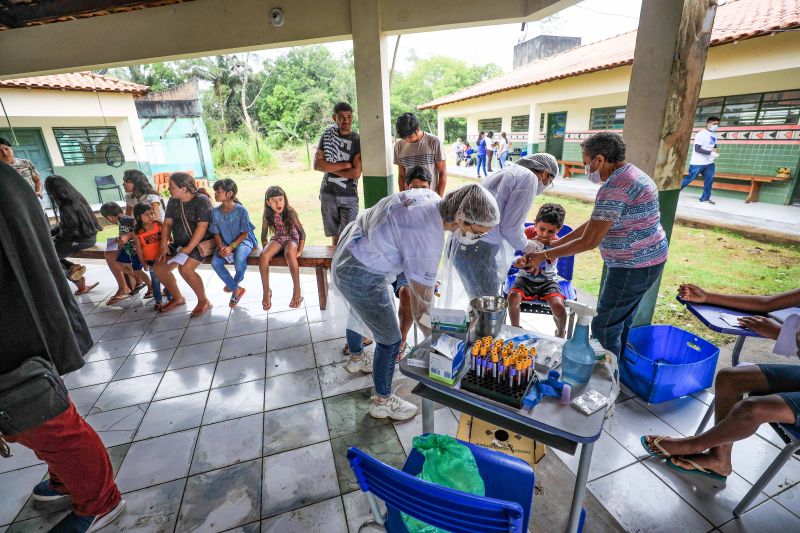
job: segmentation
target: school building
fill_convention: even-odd
[[[43,179],[52,174],[64,176],[93,204],[120,199],[123,172],[127,169],[139,169],[149,176],[158,171],[193,170],[196,177],[213,177],[213,164],[206,132],[199,106],[195,81],[175,90],[148,94],[149,87],[88,71],[0,81],[0,135],[12,141],[15,157],[31,160]],[[108,188],[98,189],[96,179],[110,175],[120,189]]]
[[[721,116],[714,195],[746,199],[755,190],[758,201],[784,205],[800,203],[798,172],[800,163],[800,4],[797,0],[735,0],[718,7],[695,118],[695,132],[704,126],[707,116]],[[421,105],[420,109],[434,108],[438,111],[439,134],[443,139],[445,119],[466,117],[468,141],[475,142],[479,131],[506,131],[513,148],[527,148],[528,152],[546,151],[575,169],[582,165],[580,141],[597,131],[612,130],[623,134],[636,34],[631,32],[594,43],[576,47],[517,68],[513,71]],[[779,168],[789,168],[788,176],[779,173]]]

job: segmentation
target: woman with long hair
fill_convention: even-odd
[[[172,271],[176,268],[197,297],[197,304],[192,313],[193,317],[200,316],[213,307],[207,298],[202,278],[197,274],[196,269],[206,258],[199,247],[200,243],[213,239],[209,226],[213,205],[208,193],[202,189],[198,189],[192,176],[183,172],[176,172],[169,177],[169,188],[171,197],[167,205],[164,222],[162,228],[161,249],[154,268],[158,277],[174,299],[162,306],[160,311],[165,312],[186,303]],[[173,259],[169,258],[169,235],[173,236],[174,245],[178,247],[179,254]]]
[[[77,265],[65,259],[77,251],[91,247],[95,245],[97,232],[102,229],[98,223],[91,208],[86,200],[74,186],[62,176],[52,175],[45,180],[45,190],[51,202],[57,225],[51,229],[51,233],[58,257],[67,277],[77,288],[76,295],[84,294],[95,288],[99,283],[87,286],[84,276],[86,270],[85,266]]]
[[[144,203],[151,205],[157,220],[162,223],[164,219],[164,212],[162,198],[154,188],[145,174],[137,169],[127,169],[123,174],[123,186],[126,192],[125,197],[126,209],[125,214],[128,216],[133,216],[133,209],[137,204]]]
[[[261,237],[263,250],[259,259],[259,268],[261,273],[263,293],[262,306],[264,310],[270,310],[272,292],[269,285],[269,264],[272,258],[282,252],[287,262],[293,282],[293,294],[290,304],[290,308],[298,308],[303,300],[300,287],[298,258],[302,252],[305,240],[305,233],[296,212],[289,204],[288,198],[284,190],[278,186],[272,186],[267,189],[265,195]]]

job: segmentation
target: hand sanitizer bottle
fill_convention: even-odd
[[[562,380],[570,385],[573,389],[585,385],[590,379],[595,363],[595,353],[589,343],[589,329],[593,317],[597,314],[596,310],[584,304],[570,300],[565,303],[577,314],[577,323],[572,338],[564,344],[562,355]]]

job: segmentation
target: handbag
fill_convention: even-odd
[[[216,248],[216,243],[214,239],[208,239],[198,243],[196,247],[200,256],[204,258],[213,255]],[[181,210],[182,220],[188,236],[191,239],[193,232],[190,227],[186,218],[183,203],[179,201]]]

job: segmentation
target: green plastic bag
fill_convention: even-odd
[[[461,491],[481,496],[485,496],[485,489],[484,482],[480,475],[475,459],[470,449],[449,435],[430,434],[413,438],[412,445],[425,459],[422,469],[417,477],[423,480]],[[401,512],[401,517],[406,527],[410,533],[448,533],[443,530],[427,524]]]

